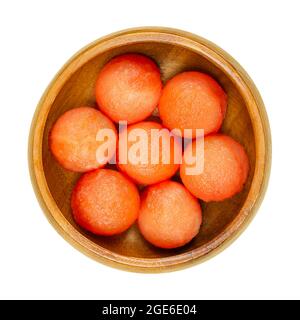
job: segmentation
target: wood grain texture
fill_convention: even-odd
[[[68,61],[52,81],[41,99],[33,118],[29,142],[29,164],[33,185],[39,201],[49,220],[60,234],[73,245],[87,255],[101,262],[130,271],[151,272],[172,271],[202,261],[215,254],[232,242],[250,222],[259,206],[265,192],[270,170],[271,158],[271,139],[268,121],[264,106],[256,87],[241,66],[229,55],[212,43],[200,37],[183,31],[165,28],[148,27],[121,31],[100,39],[83,49]],[[222,130],[244,145],[250,160],[250,173],[245,187],[242,192],[232,198],[222,202],[201,203],[203,210],[203,223],[200,234],[189,244],[176,250],[162,250],[154,247],[142,238],[135,225],[123,234],[112,237],[103,237],[95,236],[81,229],[73,220],[70,207],[70,197],[72,189],[79,175],[65,170],[55,161],[48,147],[48,134],[53,124],[62,113],[72,108],[84,105],[95,106],[94,87],[97,75],[102,66],[113,57],[127,52],[139,52],[151,57],[157,62],[161,69],[163,82],[181,71],[196,70],[208,73],[218,81],[228,94],[228,109]]]

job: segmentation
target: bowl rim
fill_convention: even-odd
[[[71,57],[58,72],[47,87],[36,108],[31,125],[28,144],[28,164],[32,185],[39,203],[48,220],[60,235],[79,251],[92,258],[107,265],[128,271],[139,272],[167,272],[185,268],[207,260],[227,248],[247,227],[254,217],[265,195],[270,174],[271,164],[271,136],[269,122],[263,101],[254,83],[244,69],[226,52],[213,43],[197,35],[182,30],[164,27],[139,27],[119,31],[100,38],[84,47]],[[162,42],[179,45],[200,54],[221,69],[234,83],[245,101],[252,123],[255,141],[256,163],[254,174],[248,194],[243,205],[235,219],[227,225],[223,231],[206,244],[187,252],[172,256],[160,258],[141,258],[124,256],[99,246],[84,236],[67,221],[60,211],[51,194],[43,171],[42,152],[43,133],[48,113],[54,99],[67,79],[83,64],[104,51],[131,43],[148,42],[146,41]]]

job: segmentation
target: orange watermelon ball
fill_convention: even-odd
[[[176,128],[180,130],[180,134],[183,135],[183,129],[191,129],[194,131],[189,135],[185,135],[186,138],[194,138],[197,136],[196,129],[204,129],[204,135],[219,131],[226,112],[227,102],[227,98],[225,93],[218,83],[214,79],[208,75],[197,71],[191,71],[178,74],[168,81],[163,90],[159,103],[159,112],[164,126],[171,130]]]
[[[108,169],[98,169],[84,174],[77,183],[73,191],[71,201],[71,205],[75,221],[83,228],[95,234],[107,236],[118,234],[128,229],[134,223],[137,218],[140,204],[140,199],[138,191],[135,185],[123,175],[116,171]]]
[[[97,134],[100,129],[110,129],[113,135],[113,139],[107,142],[108,147],[114,149],[116,144],[117,132],[113,122],[99,111],[90,107],[80,107],[69,110],[59,117],[52,128],[49,137],[49,146],[56,160],[66,169],[77,172],[86,172],[98,168],[103,167],[109,159],[103,162],[99,162],[97,159],[96,153],[98,149],[104,141],[97,141]]]
[[[196,152],[201,153],[194,140],[186,149],[184,153],[183,163],[180,169],[180,175],[183,183],[190,192],[195,196],[205,201],[221,201],[231,197],[242,190],[243,185],[246,181],[249,171],[249,162],[248,157],[243,147],[237,142],[230,137],[222,134],[216,134],[205,137],[204,144],[204,168],[202,173],[195,175],[188,175],[186,169],[193,166],[189,164],[193,162],[192,158],[196,156]]]
[[[161,248],[175,248],[180,247],[188,243],[198,234],[202,220],[202,213],[200,205],[198,201],[182,184],[172,181],[166,181],[146,188],[141,198],[141,206],[138,219],[138,226],[143,236],[152,244]]]
[[[234,149],[235,154],[238,159],[240,164],[241,164],[243,175],[242,173],[241,180],[241,184],[243,185],[246,181],[248,176],[249,170],[249,160],[246,152],[245,151],[244,147],[239,143],[230,137],[226,135],[222,134],[224,135],[220,135],[224,142],[227,143],[230,148]]]
[[[151,115],[158,103],[162,88],[162,84],[160,76],[160,71],[157,65],[149,58],[143,55],[137,54],[124,54],[109,61],[101,70],[98,77],[95,90],[96,98],[99,108],[115,122],[122,121],[126,121],[130,124],[143,120]]]
[[[127,137],[125,131],[121,131],[119,136],[121,148],[123,144],[123,141],[127,141],[127,154],[125,154],[128,163],[120,163],[120,148],[118,154],[118,168],[137,183],[139,184],[146,185],[157,183],[168,179],[174,175],[179,168],[179,162],[175,159],[181,159],[181,152],[182,154],[181,146],[177,140],[170,133],[168,129],[164,128],[158,123],[150,121],[146,121],[131,125],[127,129]],[[130,141],[130,135],[135,132],[139,132],[135,130],[142,130],[145,134],[147,138],[146,142],[138,153],[146,154],[145,159],[147,163],[133,163],[130,158],[129,153],[131,149],[139,139],[138,137],[136,141]],[[152,143],[151,130],[161,130],[164,129],[160,143]],[[152,152],[157,154],[158,157],[156,162],[151,160],[151,154]],[[164,160],[167,155],[170,151],[170,157],[168,162]],[[154,152],[156,145],[158,148],[158,152]],[[167,143],[169,139],[169,146]]]

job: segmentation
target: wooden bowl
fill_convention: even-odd
[[[268,120],[262,100],[254,84],[239,64],[225,52],[212,43],[198,36],[183,31],[165,28],[148,27],[121,31],[102,38],[85,47],[69,60],[53,79],[41,99],[35,113],[32,124],[29,145],[29,163],[32,181],[37,197],[49,220],[60,234],[75,247],[92,258],[110,265],[131,271],[152,272],[170,271],[200,262],[217,253],[234,240],[249,223],[257,210],[265,192],[270,170],[271,156],[271,141]],[[228,110],[222,130],[244,145],[249,156],[251,167],[249,176],[243,191],[232,198],[222,202],[202,203],[203,211],[203,224],[197,237],[187,245],[175,250],[165,250],[156,248],[144,240],[135,225],[121,235],[110,237],[96,236],[80,228],[73,220],[70,205],[70,197],[72,189],[79,175],[65,170],[55,161],[48,147],[48,134],[53,124],[62,113],[72,108],[83,105],[95,105],[94,86],[97,75],[102,66],[113,57],[126,52],[139,52],[151,57],[160,65],[163,82],[180,72],[190,70],[200,70],[213,76],[222,86],[228,94]]]

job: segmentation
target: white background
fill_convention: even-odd
[[[152,299],[191,299],[300,298],[300,195],[299,176],[300,155],[299,151],[300,107],[300,15],[299,1],[198,1],[154,1],[87,1],[10,1],[0,1],[0,132],[1,136],[0,217],[0,298],[31,298]],[[273,142],[273,160],[271,177],[266,197],[256,217],[249,227],[236,242],[219,255],[203,264],[174,273],[160,274],[135,274],[109,268],[86,257],[74,249],[58,235],[45,218],[36,200],[29,178],[27,160],[27,142],[31,118],[40,97],[50,80],[67,59],[83,46],[103,35],[126,28],[146,25],[168,26],[183,29],[200,35],[216,43],[238,60],[251,76],[262,94],[270,120]]]

